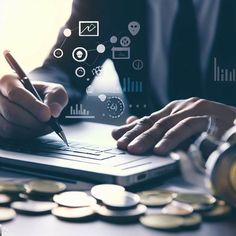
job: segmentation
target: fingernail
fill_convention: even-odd
[[[53,103],[49,104],[49,106],[52,116],[57,118],[60,114],[62,110],[62,106],[60,104],[56,103]]]
[[[154,150],[156,152],[161,153],[165,153],[169,151],[168,148],[169,150],[169,145],[167,141],[166,140],[162,140],[160,141],[155,145]]]

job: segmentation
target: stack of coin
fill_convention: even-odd
[[[62,220],[73,221],[85,221],[93,219],[95,215],[95,212],[92,207],[94,205],[97,203],[96,199],[88,195],[87,193],[78,191],[67,191],[69,192],[65,192],[58,194],[54,195],[53,200],[53,201],[59,205],[59,207],[53,209],[52,212],[53,215]]]
[[[124,187],[112,184],[102,184],[94,186],[89,193],[78,191],[66,191],[66,184],[49,180],[34,180],[24,184],[8,182],[0,182],[0,223],[14,219],[17,213],[22,214],[32,215],[52,214],[56,217],[62,220],[80,222],[93,220],[98,217],[103,220],[118,223],[127,223],[139,220],[144,226],[162,230],[174,230],[189,229],[201,226],[202,220],[219,220],[230,215],[232,208],[223,201],[218,200],[210,194],[196,193],[186,193],[174,191],[166,189],[156,189],[147,191],[143,191],[136,194],[126,191]]]
[[[91,194],[102,204],[93,206],[93,208],[100,217],[102,219],[109,221],[120,223],[127,223],[133,221],[137,221],[139,217],[145,213],[147,208],[142,204],[140,204],[140,197],[136,194],[129,192],[125,191],[123,187],[116,185],[101,184],[96,186],[91,189]]]
[[[183,217],[170,215],[164,214],[150,214],[148,215],[143,216],[140,218],[140,222],[145,226],[151,228],[162,230],[166,230],[170,231],[175,230],[180,230],[181,228],[185,229],[194,227],[198,226],[201,222],[201,216],[198,214],[194,214],[187,217]]]

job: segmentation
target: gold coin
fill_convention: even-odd
[[[176,198],[175,199],[176,201],[183,202],[189,204],[204,204],[208,205],[213,204],[217,201],[216,200],[212,195],[208,194],[190,193],[178,193]]]
[[[140,202],[145,205],[148,206],[153,207],[157,207],[169,204],[173,199],[172,195],[171,193],[167,193],[156,191],[148,191],[144,192],[141,192],[137,194],[140,196]]]
[[[55,202],[61,206],[68,207],[76,208],[79,207],[85,207],[90,206],[97,203],[96,199],[87,195],[86,193],[78,191],[67,191],[69,192],[64,192],[60,194],[54,195],[53,200]]]
[[[236,160],[233,164],[233,165],[230,170],[230,176],[229,174],[230,183],[235,193],[236,193]]]
[[[61,219],[71,221],[75,221],[80,220],[87,219],[95,215],[95,211],[90,207],[71,208],[63,207],[57,207],[52,210],[52,214],[57,217]]]
[[[66,185],[63,183],[54,181],[46,180],[33,180],[35,181],[31,181],[25,185],[25,187],[27,191],[27,193],[32,194],[50,195],[56,194],[61,192],[65,190],[66,189]]]
[[[193,209],[191,205],[184,203],[173,201],[173,202],[164,207],[161,211],[162,213],[170,215],[182,216],[186,216],[191,214],[193,213]]]
[[[195,227],[200,225],[202,221],[202,218],[200,214],[195,213],[191,215],[183,218],[184,220],[184,227]]]
[[[23,193],[25,192],[25,188],[23,184],[11,182],[7,182],[3,181],[5,182],[0,182],[0,191],[1,193],[16,194]]]
[[[10,208],[0,207],[0,222],[4,222],[9,221],[15,218],[16,214],[15,210],[14,210]]]
[[[162,214],[151,214],[143,216],[140,219],[140,221],[144,226],[156,229],[165,230],[172,230],[177,229],[184,225],[184,219],[181,217],[174,216]]]
[[[219,205],[217,204],[212,210],[204,213],[202,213],[202,217],[207,220],[216,220],[226,217],[230,215],[231,211],[232,210],[230,206],[226,205]]]

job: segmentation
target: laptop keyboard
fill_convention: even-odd
[[[61,157],[64,159],[72,160],[76,160],[76,158],[84,158],[96,160],[104,160],[115,157],[116,155],[120,155],[125,154],[125,152],[114,147],[105,147],[101,146],[84,144],[73,141],[69,143],[70,147],[68,147],[60,141],[53,140],[49,139],[41,138],[42,139],[37,139],[33,141],[25,143],[19,142],[1,140],[0,145],[1,149],[18,152],[31,154],[43,156],[56,157]]]

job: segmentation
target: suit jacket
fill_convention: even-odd
[[[147,22],[148,11],[146,0],[82,0],[74,0],[70,17],[60,32],[56,43],[42,67],[36,69],[33,73],[36,78],[60,83],[65,86],[70,96],[71,102],[78,101],[85,93],[86,88],[91,82],[85,80],[79,79],[75,76],[75,69],[80,65],[72,57],[72,52],[74,48],[81,46],[87,49],[95,48],[98,42],[102,43],[108,41],[112,35],[117,35],[122,36],[127,35],[127,24],[132,21],[137,21],[141,24],[141,29],[138,35],[132,41],[132,59],[137,58],[141,58],[144,62],[144,67],[142,71],[135,71],[130,69],[130,64],[125,60],[114,60],[114,64],[120,79],[121,84],[124,77],[130,77],[143,82],[143,94],[127,94],[128,101],[133,104],[154,102],[154,106],[151,110],[145,109],[145,110],[133,108],[130,110],[134,115],[142,116],[159,109],[164,105],[155,99],[154,92],[149,83],[149,75],[148,66],[149,62],[148,47],[149,28]],[[216,57],[221,68],[236,69],[236,2],[233,0],[221,0],[220,12],[219,14],[215,36],[210,55],[207,72],[205,78],[198,78],[204,80],[203,98],[231,105],[236,105],[236,82],[218,82],[214,81],[214,59]],[[78,21],[88,21],[97,19],[100,23],[100,36],[95,39],[94,37],[78,37]],[[57,60],[53,55],[53,51],[61,46],[65,38],[62,30],[66,28],[75,29],[71,37],[67,39],[63,45],[64,56]],[[95,65],[101,65],[107,58],[111,57],[111,52],[109,47],[104,55],[99,58]],[[93,66],[82,63],[83,67],[85,67],[87,72],[90,73]],[[90,55],[94,58],[97,55]],[[183,84],[183,89],[187,89]]]

